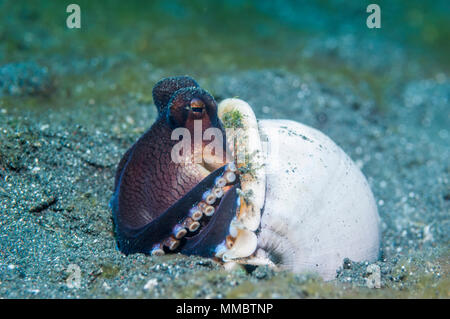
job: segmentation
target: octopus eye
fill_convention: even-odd
[[[197,98],[193,98],[190,103],[190,107],[194,113],[200,113],[204,111],[205,105],[203,101]]]

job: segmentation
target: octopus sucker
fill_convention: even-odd
[[[212,191],[213,195],[217,198],[220,199],[224,194],[224,193],[223,189],[219,187],[215,187]]]
[[[197,221],[189,217],[188,217],[183,221],[182,225],[190,231],[188,232],[194,232],[200,227],[200,223]]]
[[[176,239],[180,239],[184,237],[187,233],[187,232],[186,228],[181,225],[178,224],[174,227],[173,234],[175,238]]]
[[[180,242],[181,241],[177,240],[173,235],[169,237],[164,241],[164,246],[166,246],[169,250],[173,251],[179,246]]]
[[[221,188],[225,186],[227,182],[226,179],[222,177],[218,177],[215,182],[215,185],[219,188]]]
[[[335,143],[321,132],[297,122],[284,120],[258,120],[249,104],[239,99],[225,99],[219,103],[193,79],[187,76],[163,79],[154,86],[153,95],[158,114],[156,121],[123,156],[117,168],[113,197],[110,203],[113,213],[119,250],[127,254],[140,252],[158,256],[168,253],[179,253],[213,258],[224,263],[263,265],[295,272],[313,271],[319,273],[325,280],[333,279],[344,258],[349,258],[355,261],[372,261],[378,259],[379,241],[379,218],[373,195],[361,171]],[[211,132],[215,132],[214,139],[206,138]]]
[[[165,255],[164,248],[163,250],[163,245],[160,243],[156,243],[158,244],[153,245],[151,252],[150,252],[152,256],[161,256]]]
[[[209,217],[213,215],[215,211],[215,208],[214,207],[210,205],[206,205],[204,209],[204,214]]]
[[[225,176],[224,176],[227,182],[227,183],[231,183],[235,181],[236,179],[236,174],[235,176],[234,172],[228,171],[230,172],[226,172]]]
[[[213,192],[211,191],[206,191],[203,196],[203,200],[209,205],[214,204],[217,198]]]
[[[203,215],[202,211],[197,207],[193,207],[192,209],[191,207],[189,214],[187,215],[195,221],[197,221],[201,219]]]

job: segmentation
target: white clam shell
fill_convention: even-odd
[[[245,154],[251,155],[252,164],[254,168],[251,177],[249,174],[241,175],[241,190],[245,192],[252,190],[251,204],[246,213],[239,219],[245,228],[251,231],[256,231],[260,224],[261,210],[264,204],[266,183],[265,179],[264,158],[263,149],[259,132],[257,121],[254,113],[250,106],[245,101],[234,98],[226,99],[219,104],[218,115],[222,118],[226,112],[239,111],[242,117],[241,122],[244,128],[233,131],[227,131],[227,137],[231,139],[238,144],[235,150],[235,156],[238,166],[245,161]]]
[[[256,180],[244,183],[244,187],[250,188],[254,191],[255,207],[262,212],[261,219],[252,217],[251,220],[261,222],[257,236],[252,236],[249,231],[245,232],[246,236],[238,237],[234,247],[224,254],[226,261],[235,259],[242,263],[272,265],[298,273],[303,272],[318,272],[326,281],[335,278],[337,269],[342,266],[343,259],[347,257],[355,261],[373,261],[378,258],[380,237],[379,218],[375,201],[367,181],[359,169],[347,155],[329,138],[318,130],[293,121],[283,120],[262,120],[257,122],[258,133],[262,149],[264,169],[257,172]],[[247,103],[238,99],[226,99],[219,106],[219,111],[226,109],[241,110],[248,120],[247,127],[256,127],[253,112]],[[265,187],[261,187],[261,181],[265,181]],[[248,134],[255,135],[255,129]],[[261,162],[261,157],[257,157],[256,161]],[[249,230],[254,231],[254,224]],[[261,199],[265,199],[263,206]]]
[[[379,217],[375,201],[367,181],[357,166],[332,140],[318,130],[296,122],[284,120],[264,120],[259,122],[260,133],[267,138],[268,145],[273,148],[268,154],[266,161],[266,177],[267,185],[265,206],[261,221],[261,231],[258,236],[258,247],[271,254],[275,254],[280,258],[281,266],[295,272],[313,271],[318,273],[326,280],[335,278],[337,269],[342,266],[343,259],[347,257],[354,261],[372,261],[378,259],[380,238]]]

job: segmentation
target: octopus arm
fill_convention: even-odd
[[[188,255],[197,255],[207,257],[214,257],[216,247],[223,242],[229,233],[229,226],[232,220],[235,216],[236,210],[238,206],[237,199],[238,197],[236,189],[240,186],[236,184],[226,193],[221,201],[216,213],[209,222],[205,229],[204,229],[196,235],[186,239],[186,243],[182,249],[182,253]]]
[[[171,235],[175,225],[181,223],[183,219],[187,217],[190,209],[197,203],[201,201],[204,193],[211,188],[214,183],[215,179],[223,174],[225,167],[221,167],[212,173],[204,179],[184,196],[176,202],[156,218],[144,226],[136,229],[131,228],[126,224],[117,219],[117,214],[136,214],[136,212],[130,211],[121,211],[120,205],[112,205],[114,215],[116,223],[116,231],[118,238],[119,249],[127,254],[140,252],[143,253],[149,253],[154,245],[159,243]],[[135,205],[129,205],[131,210]]]

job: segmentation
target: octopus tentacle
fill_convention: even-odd
[[[119,243],[119,248],[126,254],[139,252],[148,253],[150,252],[154,244],[158,243],[171,235],[174,225],[181,223],[188,214],[193,205],[201,201],[203,193],[207,190],[217,177],[222,175],[225,168],[222,167],[212,173],[199,183],[183,197],[176,202],[163,213],[152,221],[141,228],[135,229],[127,226],[126,224],[118,222],[117,217],[119,210],[113,206],[113,215],[116,223]]]
[[[181,252],[188,255],[198,255],[206,257],[211,257],[215,255],[217,247],[218,247],[227,235],[229,230],[228,227],[235,215],[236,209],[238,209],[238,197],[236,189],[237,189],[238,185],[233,185],[229,191],[224,196],[220,203],[218,210],[221,214],[214,214],[206,227],[201,232],[196,235],[186,239],[186,242],[181,249]],[[222,225],[228,225],[225,227]]]
[[[218,169],[209,175],[156,219],[139,229],[128,228],[120,224],[118,228],[119,246],[125,254],[140,252],[155,255],[161,255],[165,253],[165,248],[169,251],[176,251],[181,244],[183,251],[189,252],[193,246],[198,246],[199,242],[213,245],[207,249],[212,257],[215,247],[227,236],[229,223],[225,220],[235,217],[236,206],[229,203],[237,203],[236,187],[239,185],[234,182],[230,183],[222,188],[215,187],[215,181],[230,172],[228,164]],[[212,194],[212,190],[219,190],[223,194],[222,198],[215,197],[214,203],[208,204],[205,200],[205,194]],[[205,226],[201,226],[200,221],[206,218]],[[216,231],[210,231],[211,227],[216,227]],[[224,233],[223,237],[216,235]],[[186,248],[186,242],[191,242]],[[223,227],[223,231],[218,230]],[[195,221],[192,216],[196,217]]]

